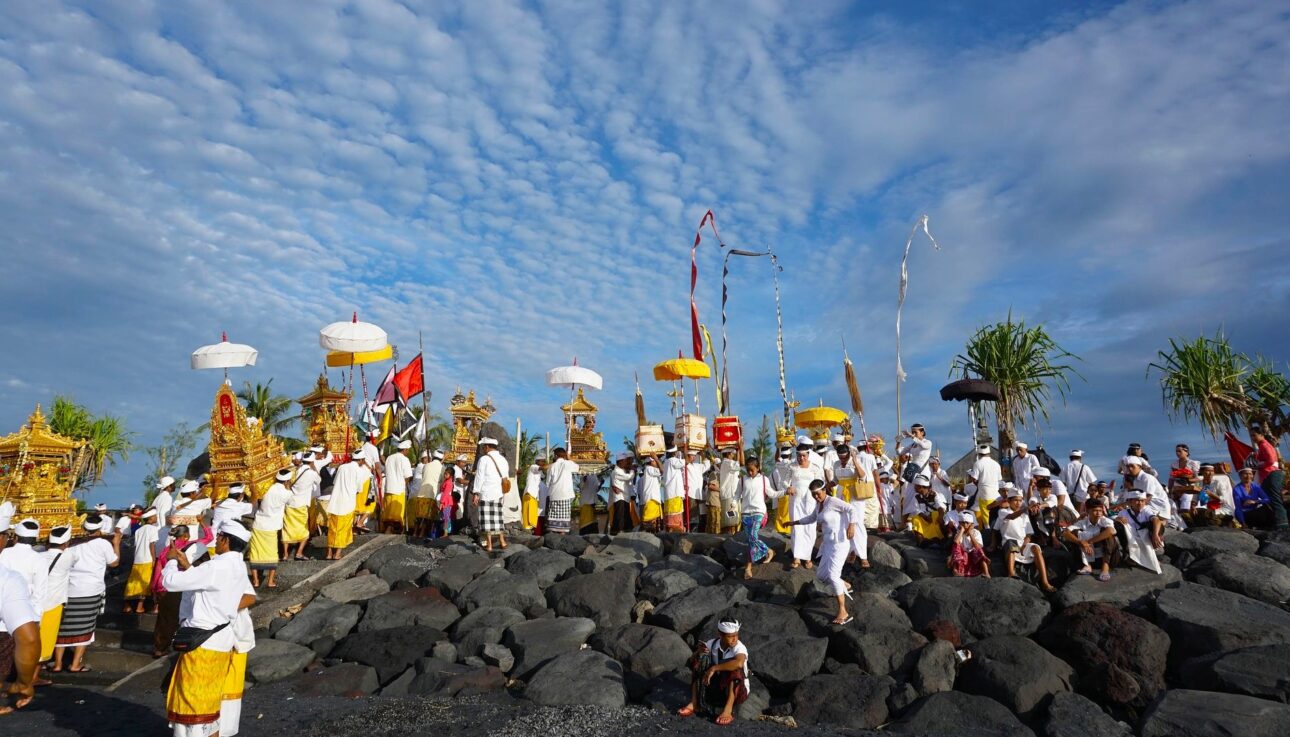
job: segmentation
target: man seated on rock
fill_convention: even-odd
[[[1192,511],[1192,523],[1203,526],[1207,525],[1231,527],[1234,519],[1233,490],[1231,481],[1225,473],[1217,473],[1217,466],[1213,463],[1205,463],[1200,466],[1200,488],[1195,505]]]
[[[1101,499],[1090,497],[1085,504],[1086,516],[1068,527],[1064,532],[1062,538],[1073,553],[1079,553],[1083,566],[1076,572],[1081,575],[1088,575],[1092,573],[1092,564],[1100,560],[1100,570],[1098,580],[1104,582],[1111,578],[1110,569],[1118,555],[1115,524],[1106,514],[1105,506]]]
[[[1017,578],[1016,564],[1032,565],[1039,576],[1040,587],[1046,594],[1056,590],[1048,581],[1045,561],[1040,546],[1032,541],[1032,537],[1035,533],[1028,510],[1023,507],[1022,492],[1018,488],[1009,489],[1007,510],[1001,511],[996,524],[996,529],[1000,536],[1005,557],[1008,577]]]
[[[692,676],[690,701],[677,712],[679,716],[688,717],[701,710],[705,713],[719,712],[714,721],[720,725],[729,725],[734,720],[733,709],[748,698],[748,649],[739,639],[740,623],[734,620],[723,620],[718,625],[719,637],[699,644],[689,662],[689,666]]]
[[[904,512],[912,531],[915,543],[921,547],[934,543],[946,537],[942,526],[942,519],[945,509],[945,501],[932,489],[930,476],[925,473],[918,473],[912,483],[914,494],[906,500]]]
[[[1165,521],[1148,504],[1147,495],[1140,491],[1130,490],[1123,495],[1127,507],[1121,510],[1116,517],[1117,527],[1117,536],[1121,547],[1132,562],[1141,567],[1159,574],[1163,572],[1157,557],[1157,550],[1163,550],[1162,533]]]

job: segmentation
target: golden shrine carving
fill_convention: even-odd
[[[468,395],[463,395],[459,387],[450,401],[450,409],[454,430],[451,459],[465,455],[468,466],[474,464],[478,441],[481,435],[481,428],[496,410],[488,398],[482,406],[477,404],[475,392],[471,390]]]
[[[608,462],[608,450],[602,434],[596,430],[596,416],[599,408],[586,399],[583,389],[579,388],[571,401],[561,407],[569,440],[569,460],[575,462],[586,472],[594,472],[605,467]]]
[[[263,424],[253,417],[249,422],[244,408],[229,385],[225,382],[216,393],[211,416],[211,438],[209,443],[211,495],[212,501],[219,501],[226,496],[228,486],[234,483],[244,483],[256,500],[272,484],[275,473],[289,464],[280,442],[263,428]]]
[[[42,537],[54,526],[71,526],[74,535],[84,534],[78,523],[81,516],[77,511],[77,504],[72,494],[78,484],[78,470],[87,467],[91,450],[85,441],[72,439],[53,432],[49,427],[38,404],[25,425],[17,432],[0,438],[0,499],[12,502],[15,507],[14,523],[29,516],[40,523]]]
[[[306,430],[306,440],[309,446],[323,446],[336,457],[341,457],[360,445],[348,413],[351,393],[331,388],[324,373],[319,375],[315,390],[296,400],[301,406],[301,418]]]

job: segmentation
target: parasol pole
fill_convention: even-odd
[[[520,450],[522,430],[521,429],[521,420],[517,416],[516,421],[515,461],[514,471],[518,479],[518,477],[520,462]]]
[[[421,365],[420,370],[422,386],[422,401],[423,409],[422,422],[426,435],[422,441],[423,445],[427,444],[429,440],[428,416],[429,417],[427,391],[425,380],[425,373],[424,368],[425,360],[423,343],[421,330],[418,330],[418,347],[421,358]]]
[[[779,384],[781,395],[784,405],[783,412],[785,429],[789,427],[789,414],[790,410],[786,384],[782,314],[780,299],[780,292],[778,278],[778,274],[783,270],[771,248],[767,246],[767,251],[772,263],[772,272],[776,310],[777,328],[777,337],[776,341],[778,358]]]
[[[550,446],[550,434],[548,430],[545,435],[545,457],[548,463],[550,462],[551,447]]]
[[[940,250],[939,245],[930,233],[928,226],[928,216],[924,213],[912,227],[905,247],[901,263],[897,312],[896,319],[896,401],[897,437],[904,427],[901,421],[901,384],[906,380],[907,376],[903,368],[901,357],[901,317],[906,296],[908,281],[907,263],[913,240],[921,227],[935,249]]]

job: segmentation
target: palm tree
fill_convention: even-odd
[[[1260,420],[1274,438],[1290,432],[1290,382],[1267,359],[1250,357],[1233,349],[1221,331],[1212,338],[1202,336],[1192,340],[1170,340],[1170,350],[1158,352],[1157,361],[1148,365],[1148,373],[1159,370],[1163,403],[1172,418],[1197,419],[1212,437]]]
[[[263,384],[245,381],[243,387],[237,391],[237,397],[245,403],[247,416],[258,418],[266,431],[280,437],[300,418],[292,410],[292,399],[286,395],[274,394],[271,388],[273,378],[268,381]]]
[[[1032,427],[1040,421],[1048,421],[1047,405],[1055,389],[1064,403],[1070,387],[1070,375],[1080,376],[1066,359],[1081,360],[1077,356],[1065,350],[1050,336],[1042,325],[1027,328],[1023,321],[1014,321],[1009,311],[1006,321],[981,327],[967,342],[964,353],[955,357],[950,370],[951,377],[958,371],[965,378],[980,378],[992,382],[999,389],[1000,399],[995,406],[998,428],[1000,449],[1005,452],[1014,445],[1016,427]]]
[[[522,430],[516,446],[519,457],[518,467],[512,471],[520,481],[521,485],[525,483],[527,476],[526,470],[535,463],[543,454],[542,444],[543,438]]]
[[[764,415],[751,444],[746,451],[746,457],[756,457],[760,465],[765,465],[768,459],[774,459],[775,448],[773,436],[769,424],[768,418]]]
[[[127,460],[133,447],[133,436],[122,419],[109,415],[95,416],[85,407],[66,396],[55,396],[51,409],[49,421],[50,428],[56,433],[87,442],[89,453],[80,459],[81,467],[76,469],[78,490],[90,487],[101,481],[105,466],[115,466],[118,462]]]

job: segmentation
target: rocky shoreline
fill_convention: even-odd
[[[1279,735],[1290,733],[1290,595],[1290,537],[1216,528],[1167,535],[1164,575],[1119,568],[1109,583],[1073,574],[1063,551],[1051,554],[1058,591],[1049,597],[1020,579],[948,578],[941,552],[915,547],[904,535],[870,536],[870,570],[848,565],[844,576],[855,588],[853,623],[833,626],[834,603],[808,570],[792,570],[779,558],[746,581],[741,576],[743,545],[716,535],[522,536],[491,556],[464,537],[449,537],[424,546],[383,539],[350,575],[280,608],[270,599],[257,607],[258,642],[249,659],[245,713],[243,735],[375,735],[427,731],[450,734],[698,734],[727,728],[671,715],[688,697],[687,661],[696,638],[712,637],[719,616],[739,618],[751,654],[752,696],[738,710],[740,733],[862,734],[872,730],[917,735]],[[115,695],[156,711],[161,699],[155,689]],[[763,538],[781,553],[787,541],[771,532]],[[960,664],[959,648],[973,656]],[[0,735],[18,723],[0,723]]]

